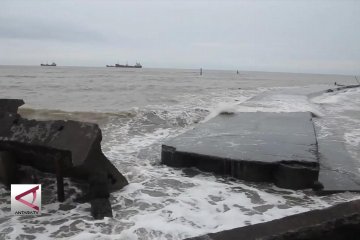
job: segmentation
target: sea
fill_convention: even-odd
[[[104,153],[128,180],[129,186],[112,193],[110,199],[113,210],[113,217],[95,221],[90,215],[90,203],[78,203],[76,199],[81,192],[78,183],[65,179],[66,200],[62,203],[56,202],[56,183],[53,175],[38,172],[43,190],[42,211],[41,216],[12,216],[10,206],[10,191],[0,187],[0,239],[111,239],[176,240],[263,222],[311,210],[324,208],[338,203],[360,198],[360,194],[348,192],[319,196],[309,189],[296,191],[279,188],[269,183],[253,183],[199,171],[195,168],[183,169],[173,168],[160,164],[161,144],[168,139],[179,135],[214,117],[222,111],[245,112],[284,112],[311,111],[317,116],[313,121],[319,130],[317,138],[325,138],[335,135],[345,146],[352,158],[360,164],[360,87],[325,93],[325,89],[334,88],[334,84],[352,85],[358,84],[354,76],[263,72],[204,70],[201,76],[198,69],[128,69],[97,67],[0,66],[0,98],[21,98],[27,103],[18,110],[22,116],[31,119],[45,120],[54,119],[75,120],[99,124],[103,134],[102,147]]]

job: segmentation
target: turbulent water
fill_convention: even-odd
[[[218,71],[204,70],[202,77],[197,70],[92,68],[74,67],[30,67],[0,66],[0,98],[22,98],[27,103],[19,110],[23,117],[41,119],[71,119],[98,123],[103,131],[102,147],[105,154],[130,182],[129,186],[112,194],[111,199],[114,217],[94,221],[90,216],[90,205],[86,203],[74,203],[75,196],[80,192],[78,184],[65,180],[67,200],[61,204],[56,202],[55,183],[53,176],[42,174],[43,194],[51,197],[43,198],[42,215],[38,217],[12,216],[10,210],[10,192],[0,187],[0,239],[38,239],[59,238],[92,239],[180,239],[266,221],[301,212],[326,207],[335,203],[360,198],[360,194],[344,193],[327,196],[315,196],[311,190],[293,191],[278,188],[271,184],[258,184],[216,176],[193,169],[174,169],[160,164],[160,145],[168,138],[178,135],[215,116],[222,110],[254,112],[259,111],[284,112],[301,111],[311,111],[320,116],[314,121],[319,130],[318,137],[323,138],[335,135],[342,141],[353,158],[360,162],[360,89],[356,88],[332,93],[321,93],[326,89],[334,87],[334,82],[341,84],[356,84],[355,77],[348,76],[250,72]]]

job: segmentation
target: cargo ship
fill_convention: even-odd
[[[142,65],[141,64],[137,62],[135,65],[129,65],[127,64],[123,65],[119,64],[111,65],[106,65],[106,67],[111,67],[126,68],[142,68]]]
[[[39,65],[42,66],[56,66],[56,63],[53,62],[52,64],[47,64],[49,63]]]

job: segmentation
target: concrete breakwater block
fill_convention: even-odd
[[[29,165],[43,171],[51,172],[55,173],[58,169],[57,162],[61,159],[61,171],[64,176],[87,180],[92,176],[103,172],[107,177],[109,190],[112,191],[120,189],[129,183],[125,178],[111,163],[102,152],[101,147],[102,134],[100,129],[97,124],[86,123],[74,121],[39,121],[26,119],[15,113],[4,112],[0,112],[0,150],[9,152],[13,154],[19,164]]]
[[[332,138],[333,137],[328,137],[325,139],[318,139],[320,171],[319,174],[319,181],[322,185],[320,191],[317,193],[324,194],[328,194],[346,191],[356,192],[360,192],[360,162],[351,157],[347,151],[344,144],[341,140]]]
[[[360,87],[360,83],[359,85],[344,85],[346,86],[342,85],[340,85],[342,86],[338,85],[339,87],[333,89],[329,89],[324,92],[329,92],[340,91],[346,89],[356,88]]]
[[[94,218],[95,219],[102,219],[105,217],[113,217],[112,210],[110,202],[108,198],[98,198],[90,200],[91,208],[91,214]]]
[[[0,99],[0,112],[4,112],[17,113],[19,107],[23,105],[24,105],[24,101],[21,99]]]
[[[8,152],[6,152],[0,151],[0,182],[4,183],[6,187],[10,189],[10,185],[16,181],[16,160],[12,154]]]
[[[311,188],[318,179],[319,170],[318,149],[311,113],[307,112],[283,113],[274,113],[257,112],[249,113],[221,114],[207,122],[199,125],[187,132],[164,143],[162,147],[161,159],[164,164],[175,167],[196,167],[202,170],[231,176],[250,181],[263,181],[272,182],[280,187],[294,189]]]
[[[354,201],[343,203],[327,208],[319,210],[315,210],[298,214],[275,220],[267,222],[233,229],[192,238],[188,238],[187,240],[232,240],[245,239],[249,240],[256,239],[264,239],[268,240],[273,239],[290,240],[303,239],[322,240],[320,239],[336,240],[343,239],[352,240],[359,239],[360,233],[360,200],[354,200]]]

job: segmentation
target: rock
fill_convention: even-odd
[[[21,99],[0,99],[0,112],[4,112],[17,113],[19,107],[23,105],[24,103],[25,102]]]
[[[236,114],[234,112],[230,111],[223,111],[219,113],[222,115],[231,115]]]
[[[293,113],[273,113],[257,112],[250,113],[221,114],[205,123],[201,124],[189,131],[164,143],[162,147],[162,163],[175,167],[196,167],[204,171],[209,171],[219,174],[223,174],[250,181],[262,181],[273,182],[280,187],[298,189],[311,187],[318,178],[319,167],[317,143],[311,113],[307,112]]]
[[[108,190],[113,191],[118,190],[128,184],[125,178],[111,163],[101,151],[101,144],[102,136],[101,131],[97,124],[79,122],[75,121],[39,121],[26,119],[17,114],[5,112],[0,112],[0,150],[11,152],[20,164],[29,165],[43,171],[56,173],[56,162],[59,158],[62,162],[62,172],[64,176],[87,180],[93,175],[103,171],[107,175]]]
[[[111,205],[109,199],[105,198],[97,198],[90,201],[91,205],[91,215],[96,219],[102,219],[105,217],[113,217]]]
[[[186,239],[189,240],[235,240],[239,239],[254,240],[254,239],[261,240],[298,240],[303,239],[320,240],[324,239],[331,240],[338,240],[342,239],[351,240],[359,239],[360,233],[360,200],[354,200],[354,201],[343,203],[327,208],[319,210],[314,210],[286,217],[267,222],[237,228],[216,233],[213,233],[202,236]]]

